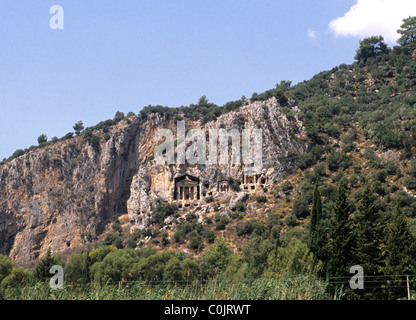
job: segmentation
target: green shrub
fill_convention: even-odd
[[[268,265],[266,274],[275,274],[279,275],[286,274],[318,274],[318,272],[322,270],[322,262],[317,263],[309,249],[307,244],[296,238],[290,238],[288,246],[280,247],[276,251],[269,255],[267,265]]]
[[[304,170],[311,166],[315,163],[316,159],[315,155],[314,155],[311,153],[307,152],[307,153],[302,154],[300,158],[297,162],[298,167],[302,170]]]
[[[283,193],[287,196],[292,192],[293,188],[293,187],[290,181],[286,180],[288,181],[283,182],[280,187]]]
[[[160,242],[162,245],[163,246],[167,246],[169,244],[169,240],[168,238],[169,236],[167,232],[163,232],[161,237]]]
[[[82,252],[71,255],[69,262],[65,266],[64,273],[65,277],[65,281],[67,281],[72,284],[85,284],[90,282],[90,274],[89,269],[92,265],[91,260],[89,256],[90,253],[86,251]]]
[[[29,271],[20,266],[15,262],[11,261],[9,257],[0,254],[0,299],[4,295],[9,294],[9,291],[13,292],[18,288],[22,287],[29,283],[30,279],[30,275]]]
[[[393,184],[392,186],[391,184],[390,192],[393,193],[394,193],[399,190],[399,187],[397,185]]]
[[[208,243],[213,243],[215,239],[215,232],[209,229],[205,229],[202,233],[202,236],[206,239]]]
[[[216,226],[216,230],[224,230],[229,222],[229,220],[227,216],[223,215],[216,215],[215,218]]]
[[[386,161],[385,167],[384,165],[386,171],[388,175],[393,175],[400,174],[400,169],[397,164],[392,161],[388,161],[387,163]]]
[[[293,205],[292,213],[299,219],[301,218],[305,218],[309,215],[309,211],[308,202],[304,197],[297,197],[294,202]]]
[[[110,233],[105,238],[103,242],[105,246],[110,246],[112,245],[120,249],[124,247],[123,243],[123,239],[120,235],[116,234]]]
[[[93,135],[93,130],[90,128],[88,128],[83,131],[82,135],[84,138],[97,153],[98,153],[100,149],[100,140],[98,136],[94,134]]]
[[[132,270],[133,266],[139,259],[138,253],[132,249],[124,249],[122,250],[118,250],[108,253],[102,261],[98,262],[91,266],[90,271],[90,276],[96,283],[105,284],[109,282],[115,284],[123,280],[132,280]]]
[[[374,173],[374,179],[377,179],[375,180],[382,182],[380,183],[385,183],[386,181],[386,177],[387,179],[388,174],[386,170],[379,170]]]
[[[327,176],[326,175],[326,167],[325,163],[321,163],[317,164],[314,168],[314,172],[320,176],[321,177]]]
[[[193,231],[190,235],[190,239],[189,248],[194,251],[197,252],[201,251],[204,247],[203,239],[197,232]]]
[[[336,171],[340,168],[345,168],[345,169],[351,166],[352,165],[352,161],[350,157],[344,153],[342,152],[333,152],[328,156],[327,161],[327,163],[328,169],[332,171]]]
[[[11,157],[11,159],[14,159],[20,156],[25,154],[25,151],[21,149],[19,149],[15,151]]]
[[[112,229],[117,232],[122,233],[122,229],[121,225],[119,221],[116,222],[112,224]]]
[[[242,225],[237,225],[236,228],[236,232],[238,236],[251,235],[253,234],[258,236],[262,236],[265,231],[265,227],[264,224],[255,219],[250,219],[250,220],[246,222]]]
[[[176,243],[183,243],[185,241],[186,237],[186,235],[184,231],[182,230],[177,230],[174,234],[174,238]]]
[[[159,202],[155,209],[153,213],[152,222],[160,225],[165,221],[166,217],[174,215],[177,211],[178,210],[176,204],[172,203],[163,202]]]
[[[383,124],[379,124],[377,127],[376,131],[375,136],[385,148],[396,148],[400,147],[399,140],[397,134]]]
[[[284,221],[287,226],[292,227],[294,227],[299,224],[298,223],[295,215],[294,216],[293,214],[286,217],[285,221]]]
[[[246,208],[243,202],[239,201],[238,201],[235,206],[235,210],[238,212],[245,212]]]
[[[256,199],[257,202],[260,203],[266,203],[268,200],[266,196],[257,196]]]

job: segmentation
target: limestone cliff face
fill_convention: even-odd
[[[242,188],[241,193],[223,192],[219,185],[230,177],[244,186],[243,165],[157,165],[153,157],[155,148],[158,143],[154,141],[155,132],[162,128],[171,129],[176,135],[176,123],[172,120],[166,120],[161,114],[150,114],[145,121],[136,116],[122,121],[111,129],[109,141],[101,140],[99,151],[94,150],[82,136],[30,152],[0,167],[0,253],[5,254],[25,265],[43,256],[49,247],[55,252],[62,252],[68,249],[80,247],[98,238],[105,229],[112,217],[128,213],[132,230],[145,228],[150,225],[150,217],[157,201],[175,201],[181,197],[174,192],[177,179],[187,175],[198,179],[198,199],[194,199],[199,211],[205,212],[211,209],[202,202],[204,196],[237,198],[249,191]],[[262,129],[263,135],[261,185],[265,190],[286,170],[293,167],[297,155],[309,149],[301,121],[297,119],[298,108],[294,105],[289,106],[294,112],[289,117],[280,109],[276,99],[248,104],[237,110],[225,114],[201,127],[199,122],[191,122],[184,119],[187,128],[196,128],[205,130],[222,128],[226,130],[247,128]]]
[[[130,198],[127,203],[128,212],[133,231],[151,227],[152,210],[157,200],[170,202],[180,200],[179,195],[175,195],[175,178],[189,175],[198,179],[200,188],[200,197],[191,202],[199,217],[211,211],[211,206],[203,201],[203,196],[228,199],[232,202],[234,191],[227,186],[227,192],[221,192],[220,187],[221,182],[227,183],[229,176],[241,185],[240,193],[250,192],[251,187],[244,189],[244,164],[242,160],[240,165],[233,165],[230,160],[228,165],[163,165],[159,165],[154,160],[139,164],[137,173],[134,177],[131,185]],[[293,115],[288,116],[281,110],[275,98],[269,100],[245,105],[239,109],[220,116],[217,120],[208,123],[202,127],[197,123],[186,122],[187,128],[200,128],[204,132],[208,133],[210,129],[223,129],[228,132],[233,129],[262,129],[262,169],[260,175],[264,182],[256,184],[265,190],[274,182],[278,180],[283,172],[294,167],[296,155],[306,151],[309,146],[303,130],[303,125],[297,116],[299,109],[292,104]],[[160,127],[164,125],[162,117],[155,116],[152,120]],[[176,134],[175,127],[171,125],[170,129]],[[231,159],[231,148],[229,148],[229,159]],[[183,201],[177,201],[179,205]]]
[[[0,167],[0,254],[6,254],[23,264],[27,264],[43,255],[49,246],[54,253],[81,246],[97,238],[113,215],[125,211],[125,204],[128,198],[131,179],[136,172],[137,150],[140,135],[137,123],[129,126],[121,123],[112,130],[111,138],[107,142],[102,143],[98,154],[83,138],[79,137],[30,152]]]

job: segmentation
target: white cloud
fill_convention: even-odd
[[[329,27],[332,32],[338,36],[354,36],[362,38],[374,35],[382,35],[387,42],[395,42],[399,37],[397,31],[403,22],[403,19],[412,16],[416,16],[416,0],[357,0],[357,3],[342,17],[337,18],[330,22]]]
[[[307,32],[307,37],[311,39],[316,39],[317,35],[315,30],[311,29],[310,28]]]

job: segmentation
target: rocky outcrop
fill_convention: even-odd
[[[248,194],[243,192],[240,192],[230,199],[229,209],[230,208],[231,210],[235,210],[239,202],[243,203],[244,202],[247,200],[248,200],[249,196]]]
[[[185,175],[199,178],[201,198],[196,203],[196,211],[201,216],[213,208],[203,203],[204,197],[230,197],[234,191],[220,192],[217,184],[230,178],[241,185],[244,165],[200,165],[157,165],[153,158],[156,144],[153,137],[159,128],[169,128],[176,134],[176,123],[172,120],[166,120],[161,114],[151,114],[144,120],[137,116],[124,120],[111,128],[108,141],[101,132],[94,133],[101,136],[100,149],[96,150],[81,136],[30,152],[0,167],[0,253],[8,255],[22,264],[28,264],[42,256],[50,246],[54,253],[83,246],[99,237],[113,217],[128,213],[132,231],[150,226],[152,211],[157,201],[174,201],[175,178]],[[249,103],[239,109],[220,116],[217,120],[206,124],[200,129],[240,129],[244,128],[263,129],[262,187],[266,190],[274,182],[278,180],[283,172],[293,167],[297,154],[306,151],[309,147],[301,121],[297,118],[298,108],[291,103],[293,114],[287,115],[280,109],[276,99],[272,98],[268,101]],[[187,128],[200,128],[199,121],[190,122],[184,119]]]
[[[37,259],[50,247],[53,252],[61,252],[74,247],[79,247],[97,238],[102,232],[112,216],[126,211],[126,202],[129,197],[131,181],[136,172],[137,150],[139,139],[139,124],[128,125],[122,123],[111,131],[111,138],[100,146],[100,152],[95,151],[81,136],[27,153],[0,168],[0,253],[9,255],[13,259],[25,264]]]
[[[262,167],[261,174],[265,181],[260,187],[265,190],[278,180],[283,172],[293,168],[298,154],[306,151],[309,147],[302,123],[297,116],[299,109],[292,103],[290,107],[293,113],[287,116],[280,108],[275,98],[265,101],[247,104],[239,109],[220,116],[216,121],[209,122],[200,129],[208,134],[210,129],[223,129],[228,132],[233,129],[262,129]],[[132,226],[132,231],[150,227],[152,209],[157,199],[169,202],[174,201],[175,178],[188,174],[198,178],[201,183],[201,191],[212,197],[226,199],[230,192],[234,192],[231,185],[227,193],[220,192],[218,186],[219,182],[226,181],[230,178],[238,184],[243,184],[244,166],[243,161],[236,165],[232,164],[230,160],[228,165],[203,165],[156,165],[155,160],[142,164],[133,180],[127,209]],[[231,206],[235,206],[237,202],[248,197],[242,189],[241,199],[236,201],[231,198]],[[198,201],[194,202],[198,209],[204,202],[202,196]],[[200,128],[198,123],[191,123],[188,129],[196,127]],[[229,147],[229,160],[233,151]],[[175,126],[169,128],[176,134]]]

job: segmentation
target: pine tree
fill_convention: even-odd
[[[350,208],[347,197],[345,181],[341,180],[338,187],[336,202],[334,206],[334,214],[331,220],[330,233],[330,240],[328,254],[328,258],[327,271],[331,277],[337,277],[349,275],[349,270],[351,266],[351,235],[349,215],[350,215]]]
[[[322,207],[321,198],[319,190],[319,181],[317,178],[315,185],[313,196],[312,209],[311,214],[310,227],[310,231],[313,232],[317,229],[316,228],[317,224],[321,221],[322,217]]]
[[[37,140],[39,145],[41,145],[47,142],[47,136],[45,134],[41,134],[38,138]]]
[[[353,250],[354,260],[354,264],[360,265],[364,269],[365,275],[370,276],[379,274],[381,272],[382,260],[381,243],[382,245],[383,233],[384,229],[379,215],[374,203],[374,199],[372,191],[370,187],[366,185],[357,206],[357,211],[354,216],[353,223],[354,245]]]
[[[384,38],[381,36],[371,36],[360,41],[360,46],[357,50],[355,57],[356,61],[362,61],[366,62],[369,58],[374,58],[380,55],[386,54],[390,51],[384,41]]]
[[[323,254],[322,253],[322,238],[325,232],[322,223],[322,207],[321,198],[319,190],[319,183],[317,178],[315,186],[313,197],[311,216],[310,224],[309,239],[309,246],[310,250],[314,253],[315,258],[322,259]]]
[[[405,19],[404,19],[400,29],[396,31],[402,36],[397,41],[401,46],[412,44],[416,42],[416,17],[409,17]]]
[[[84,130],[84,126],[82,121],[78,121],[73,127],[74,130],[76,135],[80,135],[81,131]]]
[[[49,273],[50,269],[53,265],[58,265],[60,262],[58,257],[53,256],[50,248],[49,247],[45,257],[41,259],[41,260],[36,267],[34,272],[34,276],[36,280],[42,281],[50,279],[53,276]]]
[[[409,230],[407,222],[403,213],[398,207],[396,207],[393,214],[393,218],[391,224],[389,225],[385,251],[386,251],[386,274],[393,275],[400,275],[413,273],[415,266],[415,239]]]
[[[388,232],[385,251],[386,253],[386,259],[385,274],[389,276],[393,275],[396,276],[400,275],[413,274],[415,269],[415,260],[416,252],[415,239],[409,230],[405,216],[398,206],[396,206],[394,211],[392,220],[388,228]],[[395,299],[406,296],[406,290],[398,286],[397,280],[405,281],[405,277],[387,277],[387,287],[386,287],[389,298]]]

